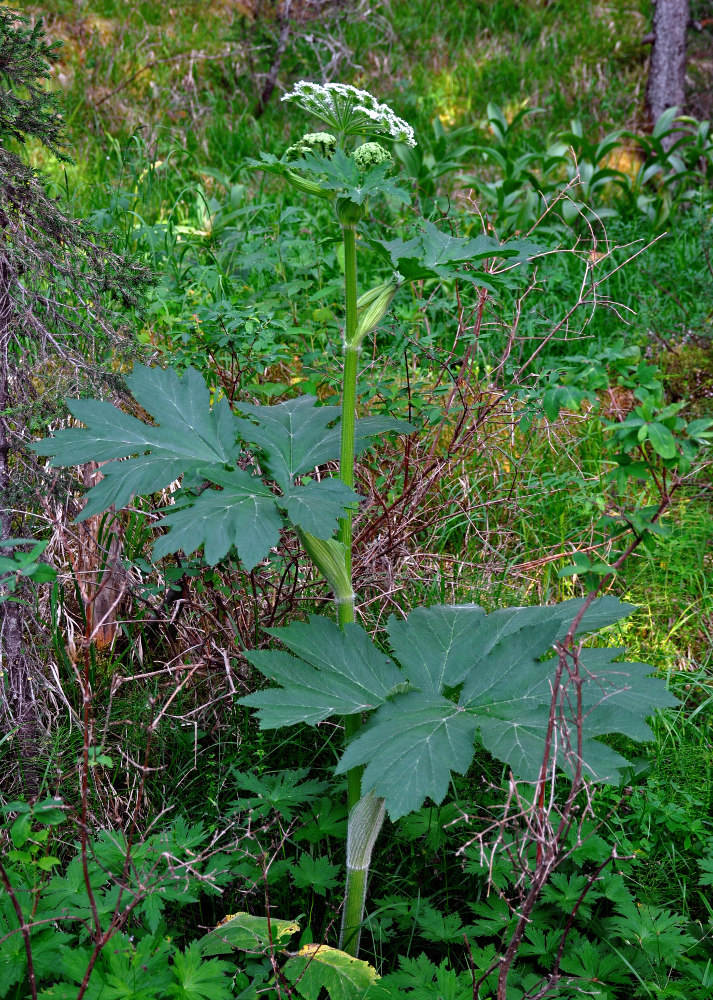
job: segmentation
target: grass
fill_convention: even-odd
[[[290,118],[275,92],[264,116],[256,122],[250,116],[261,77],[269,67],[276,29],[271,19],[253,15],[260,7],[216,0],[206,5],[184,0],[176,4],[106,0],[94,3],[50,0],[41,7],[29,6],[28,12],[45,17],[49,35],[66,43],[53,78],[65,97],[70,139],[78,165],[67,172],[71,189],[81,191],[81,204],[91,205],[103,183],[114,180],[113,143],[124,145],[138,131],[153,159],[164,159],[168,150],[178,147],[194,176],[204,164],[231,174],[243,158],[264,144],[265,136],[288,138]],[[485,107],[493,100],[511,113],[523,107],[542,108],[527,126],[542,138],[568,125],[570,117],[581,117],[586,131],[640,124],[646,50],[639,42],[646,29],[647,0],[579,5],[575,16],[561,0],[544,6],[532,0],[459,4],[451,0],[438,6],[395,1],[364,22],[358,20],[344,28],[343,42],[350,53],[339,78],[378,92],[425,135],[436,116],[448,127],[469,124],[486,137]],[[306,27],[298,24],[280,75],[285,82],[314,74],[315,56],[305,39]],[[52,170],[51,162],[35,150],[36,165]]]

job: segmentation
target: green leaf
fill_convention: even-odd
[[[31,832],[32,820],[32,813],[24,813],[17,817],[10,828],[10,834],[12,841],[16,848],[20,848],[24,846]]]
[[[446,794],[451,772],[465,773],[472,757],[472,738],[477,728],[483,743],[493,755],[509,764],[517,775],[533,781],[539,776],[545,750],[551,695],[551,681],[557,661],[543,659],[557,638],[563,637],[583,603],[578,598],[560,605],[502,610],[486,616],[472,606],[456,610],[417,609],[403,622],[390,622],[389,630],[405,676],[415,685],[425,687],[428,694],[397,693],[379,709],[346,750],[337,770],[341,773],[357,765],[365,766],[361,793],[372,789],[385,800],[392,820],[420,807],[427,795],[438,804]],[[645,718],[658,708],[677,703],[660,680],[646,676],[651,670],[644,665],[614,662],[622,650],[588,649],[582,653],[584,724],[583,741],[585,774],[594,780],[617,781],[625,759],[593,738],[604,733],[622,732],[638,740],[651,738]],[[578,631],[609,625],[634,608],[610,597],[589,607]],[[433,679],[439,679],[442,691],[462,681],[459,705],[435,693]],[[460,616],[462,625],[471,617],[470,643],[466,642],[464,630],[454,642],[454,624]],[[576,723],[571,715],[557,724],[572,733]],[[559,731],[560,746],[568,739],[567,732]]]
[[[22,571],[22,575],[31,578],[37,584],[53,581],[57,575],[57,569],[44,563],[34,563],[27,567]]]
[[[235,970],[232,963],[212,959],[205,961],[198,943],[193,942],[183,953],[179,952],[175,953],[172,970],[179,983],[170,987],[168,991],[169,995],[183,1000],[229,1000],[233,995],[231,987],[231,978]]]
[[[239,455],[236,421],[224,397],[211,408],[209,391],[201,375],[190,367],[181,379],[174,371],[137,365],[127,381],[135,398],[159,426],[151,426],[106,402],[93,400],[69,400],[69,410],[87,427],[62,429],[53,438],[31,446],[38,454],[53,456],[51,465],[78,465],[89,461],[108,462],[102,468],[103,479],[90,490],[80,521],[108,509],[112,505],[123,507],[135,496],[157,492],[186,472],[196,472],[203,465],[234,465]],[[128,459],[120,463],[111,459]]]
[[[424,904],[421,909],[417,918],[417,922],[421,936],[430,941],[443,944],[456,943],[461,944],[463,941],[464,927],[458,913],[444,914],[429,904]]]
[[[482,630],[478,651],[471,659],[472,665],[463,684],[460,702],[465,709],[476,710],[482,706],[485,713],[498,716],[507,714],[514,701],[518,710],[530,708],[529,702],[541,703],[543,699],[549,700],[548,678],[551,672],[551,666],[537,662],[551,647],[561,627],[560,619],[546,614],[541,622],[531,621],[532,615],[526,613],[515,616],[516,629],[512,620],[502,629],[503,620],[496,620],[496,612]],[[494,628],[486,627],[491,621]]]
[[[658,708],[675,707],[679,702],[667,689],[665,683],[659,678],[649,676],[652,668],[646,664],[631,662],[619,662],[614,659],[625,652],[624,647],[584,649],[581,655],[582,670],[593,679],[583,685],[583,708],[587,715],[587,733],[593,736],[616,732],[624,733],[632,739],[643,742],[652,741],[653,733],[645,719]]]
[[[136,399],[159,426],[150,425],[105,402],[79,399],[69,403],[71,411],[88,426],[61,430],[54,438],[34,446],[39,454],[53,455],[53,465],[71,465],[91,460],[102,461],[102,480],[90,490],[80,520],[115,506],[124,506],[134,495],[155,493],[183,475],[191,487],[210,484],[221,489],[204,489],[198,494],[185,489],[157,525],[168,530],[154,545],[155,559],[182,549],[188,556],[203,545],[206,562],[213,565],[235,550],[248,571],[261,562],[278,543],[285,511],[292,524],[320,539],[328,539],[358,495],[334,478],[295,486],[295,479],[340,455],[339,407],[319,407],[314,397],[302,397],[272,406],[241,405],[246,417],[236,418],[223,397],[211,408],[211,396],[202,376],[190,367],[181,379],[174,371],[138,366],[127,380]],[[370,417],[356,422],[356,451],[364,450],[372,438],[390,430],[411,431],[410,425],[385,417]],[[237,466],[246,457],[238,439],[241,433],[244,441],[260,450],[261,467],[276,481],[283,494],[282,498],[262,477]],[[41,564],[30,569],[38,581],[51,578],[55,571]]]
[[[238,789],[253,792],[255,797],[246,799],[241,798],[234,805],[242,811],[253,810],[257,816],[267,816],[273,810],[290,823],[298,808],[306,805],[328,788],[328,783],[317,779],[306,780],[309,774],[309,768],[296,770],[283,770],[275,774],[264,774],[259,776],[251,772],[232,771],[233,779]]]
[[[624,967],[620,957],[608,951],[602,942],[579,936],[571,936],[567,950],[561,959],[561,967],[564,972],[584,980],[588,983],[626,983],[628,979],[628,970]]]
[[[376,710],[349,745],[338,765],[337,773],[364,766],[361,794],[376,793],[394,820],[420,808],[427,797],[440,804],[447,792],[452,772],[466,773],[472,759],[476,732],[488,750],[526,780],[536,780],[542,768],[550,712],[551,688],[558,660],[550,658],[555,641],[563,639],[585,604],[581,598],[557,605],[502,609],[487,616],[477,605],[441,606],[414,610],[404,622],[391,618],[387,629],[401,668],[378,650],[359,626],[349,625],[343,633],[333,622],[320,618],[272,631],[295,655],[277,651],[251,653],[248,658],[263,674],[276,680],[281,687],[247,696],[241,702],[259,707],[263,729],[303,722],[315,725],[331,716]],[[592,780],[616,782],[627,761],[596,737],[618,731],[639,741],[651,738],[646,720],[656,709],[678,703],[647,665],[617,662],[621,649],[585,648],[579,656],[583,711],[582,742],[585,775]],[[578,634],[614,624],[635,609],[610,596],[591,603],[576,630]],[[555,747],[570,746],[577,727],[574,697],[564,697],[556,719]],[[573,766],[573,755],[548,758],[548,768]]]
[[[201,954],[205,956],[227,954],[233,951],[244,951],[252,953],[263,953],[285,947],[293,935],[299,931],[299,923],[272,918],[268,921],[267,917],[256,916],[246,913],[238,913],[227,917],[215,928],[198,941],[196,946]]]
[[[394,181],[387,177],[392,165],[385,162],[365,172],[360,171],[354,159],[338,147],[333,156],[328,158],[312,152],[306,153],[303,158],[290,162],[290,168],[304,170],[319,176],[319,184],[322,189],[333,191],[359,205],[363,204],[373,194],[384,194],[394,197],[403,204],[409,204],[410,195]]]
[[[604,595],[590,604],[585,613],[575,633],[577,636],[597,631],[614,624],[638,610],[637,606],[624,602],[610,595]],[[562,624],[557,636],[557,640],[563,640],[571,624],[585,603],[585,598],[574,598],[552,606],[553,610],[560,618]]]
[[[43,871],[48,871],[60,864],[60,860],[56,857],[52,855],[46,855],[39,858],[36,862],[36,867]]]
[[[210,474],[223,488],[219,490],[206,490],[198,496],[190,506],[175,506],[157,522],[159,527],[167,526],[169,531],[157,540],[152,554],[156,560],[181,548],[188,556],[203,544],[206,563],[213,565],[225,557],[233,545],[246,569],[250,570],[268,555],[272,547],[277,545],[283,521],[277,509],[275,496],[259,477],[240,470],[222,473],[216,470]]]
[[[421,807],[427,795],[438,805],[448,790],[451,770],[464,775],[473,757],[473,742],[478,722],[446,698],[434,695],[410,692],[380,707],[355,740],[346,748],[335,773],[345,773],[353,767],[366,765],[362,780],[362,795],[371,790],[385,801],[390,817],[394,821]]]
[[[262,673],[282,686],[282,690],[267,690],[243,697],[239,702],[259,708],[261,727],[266,729],[306,722],[314,725],[336,714],[352,714],[374,708],[384,702],[403,680],[399,670],[391,660],[377,650],[363,629],[351,623],[343,631],[331,620],[314,615],[307,624],[297,622],[285,629],[269,629],[297,656],[278,651],[258,651],[247,654],[248,660]]]
[[[653,905],[636,903],[632,899],[616,904],[620,915],[610,918],[607,922],[607,930],[638,949],[655,965],[674,967],[681,954],[696,944],[695,938],[685,932],[686,921],[683,917],[668,910]]]
[[[438,605],[428,608],[418,608],[411,612],[407,621],[390,617],[387,626],[391,648],[402,664],[408,664],[409,681],[422,692],[440,692],[444,686],[452,686],[463,680],[463,670],[468,661],[468,654],[472,649],[472,633],[485,619],[485,611],[476,604],[464,605]]]
[[[359,496],[338,479],[324,479],[320,481],[312,480],[303,486],[291,489],[285,495],[284,506],[291,523],[319,539],[330,539],[334,534],[338,525],[338,519],[344,516],[345,509],[358,500]]]
[[[165,906],[165,903],[159,892],[154,891],[149,893],[140,908],[140,912],[144,915],[146,925],[153,935],[157,932]]]
[[[244,440],[258,447],[262,453],[262,465],[285,493],[291,490],[295,478],[339,457],[341,437],[340,427],[334,426],[341,416],[341,408],[336,406],[319,406],[316,397],[302,396],[271,406],[263,406],[241,403],[239,409],[251,419],[237,419],[236,423]],[[359,419],[356,424],[356,452],[362,451],[370,444],[371,439],[388,431],[412,432],[411,425],[393,418],[376,416]]]
[[[244,440],[258,447],[264,455],[262,465],[284,492],[290,490],[296,477],[338,457],[339,453],[340,431],[332,426],[339,418],[341,409],[335,406],[318,406],[316,397],[303,396],[271,406],[240,404],[240,410],[252,419],[237,419],[238,428]]]
[[[702,874],[698,884],[702,886],[713,886],[713,857],[709,857],[698,861]]]
[[[424,953],[415,958],[399,957],[399,970],[385,976],[377,985],[373,1000],[402,997],[418,1000],[472,1000],[473,993],[471,972],[459,973],[448,967],[448,960],[444,959],[437,967]],[[471,946],[470,953],[475,962],[478,972],[485,971],[494,957],[494,947],[491,955]]]
[[[308,1000],[318,1000],[322,989],[326,990],[331,1000],[361,1000],[370,988],[379,978],[374,968],[368,963],[329,946],[317,944],[307,944],[301,948],[298,955],[289,959],[283,969],[286,978],[297,987],[300,994]]]
[[[340,870],[339,866],[333,864],[325,857],[314,858],[304,853],[297,864],[291,871],[292,880],[295,886],[302,889],[310,889],[317,894],[324,896],[328,889],[332,889],[337,885]]]
[[[425,220],[407,241],[399,238],[389,241],[375,240],[367,236],[367,242],[376,250],[406,279],[412,281],[429,278],[452,279],[456,276],[487,287],[492,286],[492,280],[482,271],[464,270],[465,266],[480,261],[497,257],[507,259],[510,264],[525,262],[542,252],[543,248],[527,240],[511,240],[502,245],[495,237],[482,234],[474,238],[460,238],[441,232],[431,221]]]
[[[675,440],[670,430],[662,424],[658,422],[654,422],[646,425],[649,439],[653,448],[660,457],[666,459],[671,459],[677,456],[677,452]]]
[[[451,831],[447,828],[462,816],[459,806],[452,802],[440,807],[426,806],[404,818],[400,822],[400,832],[407,841],[414,841],[423,838],[425,849],[435,854],[444,846]]]
[[[312,844],[316,844],[329,837],[345,840],[347,835],[347,811],[346,806],[325,795],[319,802],[312,806],[313,820],[297,831],[294,836],[297,841],[306,840]]]

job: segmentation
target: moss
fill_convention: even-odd
[[[668,399],[673,402],[688,400],[687,413],[696,417],[706,416],[713,413],[713,346],[709,342],[682,344],[661,354],[658,359],[662,369],[664,385]]]

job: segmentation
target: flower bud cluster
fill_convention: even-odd
[[[387,150],[380,144],[376,142],[367,142],[355,149],[352,156],[359,169],[363,171],[370,169],[383,163],[393,163],[393,158],[388,150]]]
[[[398,141],[410,146],[416,146],[413,128],[404,120],[398,117],[388,105],[380,103],[368,92],[346,84],[332,83],[322,85],[307,81],[299,81],[292,91],[284,95],[282,101],[295,101],[305,110],[345,135],[367,134]]]
[[[287,162],[291,162],[300,159],[306,154],[312,152],[328,158],[334,154],[337,146],[337,140],[335,136],[325,132],[319,132],[317,133],[307,133],[296,143],[288,148],[285,154],[285,158]]]

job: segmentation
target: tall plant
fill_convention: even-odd
[[[540,248],[525,239],[499,243],[494,237],[458,238],[420,220],[401,238],[379,240],[365,224],[367,200],[377,195],[408,204],[408,193],[388,176],[393,159],[381,140],[414,141],[410,127],[370,95],[349,86],[300,83],[288,97],[329,125],[333,132],[308,133],[281,158],[265,153],[256,165],[284,177],[302,191],[332,202],[343,240],[345,307],[342,409],[303,396],[270,407],[218,399],[213,405],[202,377],[190,368],[181,379],[174,372],[137,366],[127,381],[137,401],[154,419],[150,426],[104,402],[70,400],[70,410],[86,427],[66,429],[35,448],[60,466],[92,459],[103,462],[104,480],[91,490],[82,518],[128,502],[136,494],[153,493],[183,476],[176,502],[157,524],[164,532],[154,546],[154,557],[203,547],[206,561],[214,565],[234,550],[248,570],[267,557],[284,525],[296,530],[313,562],[335,593],[338,621],[318,615],[271,632],[286,649],[247,653],[250,663],[279,686],[243,697],[243,703],[257,708],[263,729],[343,719],[346,745],[336,770],[348,778],[349,821],[341,946],[351,957],[357,955],[371,856],[386,813],[394,820],[446,795],[452,773],[465,774],[479,744],[543,791],[559,766],[570,770],[574,781],[616,781],[626,760],[597,738],[614,731],[647,738],[646,715],[674,701],[646,665],[619,662],[620,649],[580,649],[577,637],[614,623],[634,609],[612,597],[569,601],[553,606],[502,609],[489,615],[476,604],[423,606],[388,622],[389,653],[384,652],[355,621],[351,560],[355,454],[387,430],[414,430],[388,418],[356,418],[358,358],[363,338],[381,321],[399,284],[413,280],[461,280],[495,292],[511,279],[511,268],[534,257]],[[382,284],[358,296],[357,247],[378,255],[392,273]],[[340,478],[307,478],[311,470],[339,457]],[[558,679],[572,650],[578,651],[568,694]],[[230,922],[218,933],[230,944]],[[558,661],[548,659],[553,648],[560,649]]]

